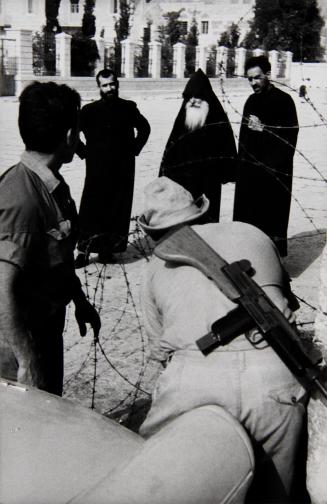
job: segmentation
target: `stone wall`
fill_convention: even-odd
[[[16,40],[16,59],[17,65],[16,86],[16,95],[20,94],[26,77],[33,76],[32,30],[6,30],[6,36]],[[229,77],[238,78],[244,76],[245,59],[252,54],[258,55],[264,53],[259,49],[249,51],[243,48],[229,49],[225,47],[216,46],[215,68],[212,74],[221,77]],[[71,80],[71,36],[63,32],[56,35],[56,76]],[[292,53],[273,50],[267,53],[271,64],[271,76],[274,81],[283,78],[289,80],[291,72]],[[121,75],[128,79],[135,78],[135,60],[137,45],[131,39],[127,39],[122,42],[122,56]],[[149,43],[149,58],[148,62],[149,78],[156,80],[161,76],[161,43]],[[173,49],[173,73],[172,78],[183,79],[185,74],[186,65],[185,52],[185,45],[181,43],[176,43]],[[104,67],[106,52],[109,48],[102,36],[94,38],[98,48],[99,58],[96,65],[95,73]],[[201,68],[207,73],[208,47],[199,45],[196,49],[195,69]],[[107,61],[105,65],[110,66],[111,61]]]

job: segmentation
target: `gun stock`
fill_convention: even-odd
[[[212,279],[221,291],[231,300],[235,300],[239,297],[239,293],[232,283],[226,282],[226,277],[221,268],[227,265],[227,262],[220,258],[216,253],[193,229],[188,226],[183,225],[166,234],[157,244],[154,251],[155,255],[161,259],[195,267],[204,273],[208,278]]]

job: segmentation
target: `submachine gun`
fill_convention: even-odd
[[[214,349],[221,345],[225,345],[238,336],[249,330],[257,328],[263,337],[290,370],[305,387],[309,388],[315,385],[327,400],[327,390],[322,382],[322,377],[326,372],[326,366],[322,364],[322,357],[320,351],[314,347],[309,348],[300,337],[294,326],[290,324],[283,314],[251,277],[255,273],[249,260],[241,260],[229,264],[218,254],[189,226],[183,225],[169,232],[159,241],[154,250],[155,255],[164,260],[193,266],[197,268],[210,278],[225,295],[239,306],[212,324],[211,331],[196,341],[197,345],[204,355],[208,354]]]

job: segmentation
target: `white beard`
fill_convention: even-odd
[[[192,131],[201,128],[205,123],[209,110],[209,105],[206,101],[202,101],[201,105],[196,107],[191,105],[190,102],[187,102],[186,107],[185,124],[186,128]]]

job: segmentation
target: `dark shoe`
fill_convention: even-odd
[[[88,266],[89,262],[89,260],[88,256],[84,253],[79,253],[76,258],[75,261],[75,269],[79,269]]]

